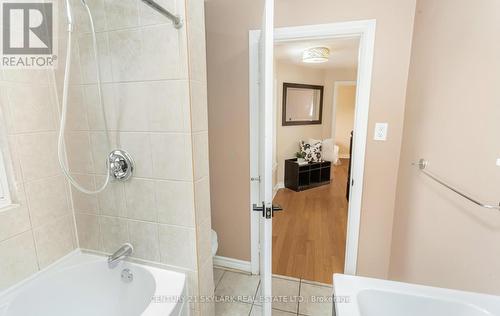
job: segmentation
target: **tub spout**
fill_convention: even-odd
[[[108,256],[108,265],[111,269],[115,267],[116,267],[117,263],[121,261],[132,254],[133,252],[133,247],[130,243],[126,243],[122,246],[115,252],[112,255]]]

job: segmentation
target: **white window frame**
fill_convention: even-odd
[[[5,163],[6,162],[4,158],[3,159],[3,154],[0,150],[0,210],[7,207],[12,205],[12,202],[7,175]]]

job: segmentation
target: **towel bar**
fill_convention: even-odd
[[[425,169],[428,165],[428,161],[424,159],[420,159],[417,163],[412,163],[412,165],[414,165],[418,166],[419,170],[426,175],[438,183],[473,203],[481,207],[491,209],[500,210],[500,202],[499,205],[491,205],[483,203],[474,198],[473,198],[469,195],[462,192],[440,179],[435,175],[427,170]]]

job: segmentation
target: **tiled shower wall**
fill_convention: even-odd
[[[140,259],[156,262],[187,273],[190,279],[189,288],[192,295],[213,293],[212,264],[210,249],[210,203],[208,173],[208,148],[203,0],[157,1],[163,6],[182,15],[186,20],[186,25],[180,29],[174,28],[171,22],[138,0],[101,0],[87,1],[94,15],[97,32],[100,72],[102,77],[105,121],[100,107],[96,82],[96,62],[93,56],[91,36],[85,12],[77,0],[74,7],[79,8],[73,54],[73,74],[71,78],[70,105],[67,139],[69,164],[75,177],[89,188],[99,187],[104,181],[106,158],[111,149],[119,148],[128,151],[135,160],[136,166],[133,178],[127,182],[112,182],[104,192],[96,196],[88,196],[72,190],[80,248],[112,253],[127,241],[135,246],[134,256]],[[193,312],[210,315],[213,306],[209,304],[191,305]],[[109,131],[111,146],[107,145],[106,130]]]
[[[0,213],[0,290],[45,267],[77,247],[104,252],[112,252],[125,242],[131,242],[135,247],[135,257],[188,273],[190,295],[209,295],[213,293],[212,262],[210,250],[210,198],[209,187],[204,15],[202,0],[162,0],[158,2],[167,8],[184,16],[186,25],[178,30],[166,19],[138,0],[87,0],[96,23],[106,121],[100,108],[96,82],[96,69],[88,20],[79,0],[75,0],[73,7],[77,25],[73,38],[72,67],[66,140],[70,170],[80,183],[90,189],[102,185],[105,173],[105,159],[112,148],[126,149],[135,159],[136,167],[133,179],[126,183],[112,182],[104,192],[96,196],[84,195],[69,187],[60,170],[57,160],[57,137],[59,114],[50,71],[5,71],[1,73],[2,150],[11,167],[9,180],[16,205]],[[58,91],[61,98],[66,41],[63,1],[59,2],[59,68],[57,72]],[[213,304],[190,304],[194,314],[212,315]],[[77,234],[75,234],[72,207],[75,213]],[[107,144],[106,131],[109,131],[111,146]]]
[[[49,71],[37,71],[5,70],[1,72],[0,91],[1,95],[0,128],[0,148],[6,161],[10,189],[14,205],[0,211],[0,291],[44,268],[77,247],[75,236],[73,216],[68,184],[60,170],[57,157],[58,108],[54,99],[53,86]]]

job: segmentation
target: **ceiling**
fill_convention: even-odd
[[[276,43],[274,49],[275,58],[277,61],[301,65],[306,65],[310,67],[322,69],[343,68],[351,69],[352,68],[357,68],[359,42],[359,38],[338,38],[336,39],[319,40],[309,41],[302,41],[282,43]],[[307,48],[323,46],[330,48],[330,57],[328,62],[316,64],[306,63],[302,63],[302,52]]]

